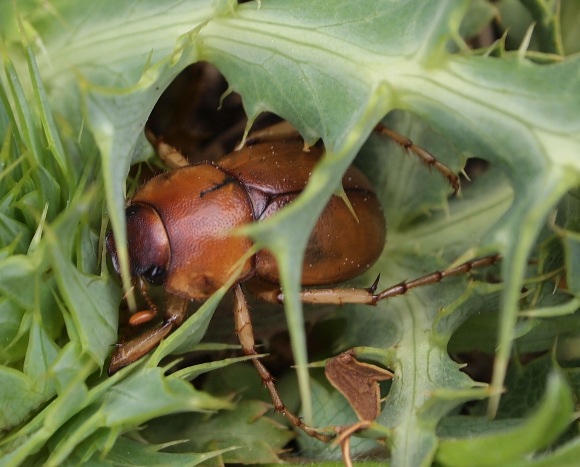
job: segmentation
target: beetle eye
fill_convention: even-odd
[[[147,281],[153,285],[160,285],[164,282],[166,275],[167,270],[165,268],[153,265],[141,275],[147,280]]]
[[[149,282],[156,285],[162,284],[166,277],[170,260],[170,245],[163,222],[154,208],[150,206],[137,203],[128,206],[126,210],[128,246],[131,274],[135,276],[141,276]]]

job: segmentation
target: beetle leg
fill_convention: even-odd
[[[359,431],[363,430],[367,428],[371,425],[372,421],[368,420],[363,420],[340,430],[340,435],[337,441],[340,444],[343,461],[345,467],[353,467],[352,460],[350,454],[350,440],[353,434]]]
[[[455,267],[442,271],[437,271],[410,281],[404,281],[388,288],[378,293],[375,292],[376,284],[367,289],[355,288],[305,289],[300,294],[302,303],[317,304],[333,304],[337,305],[348,304],[362,304],[375,305],[378,301],[405,294],[411,289],[440,282],[446,278],[466,274],[473,269],[494,264],[501,259],[501,255],[495,254],[465,262]],[[266,302],[283,303],[284,295],[279,288],[256,291],[256,297]]]
[[[492,265],[500,261],[502,257],[498,254],[494,254],[468,261],[457,266],[443,271],[436,271],[432,273],[410,281],[406,281],[388,288],[377,294],[372,293],[372,301],[369,303],[374,305],[378,301],[405,294],[408,290],[426,285],[434,284],[440,282],[445,278],[457,276],[469,273],[473,269]]]
[[[166,318],[164,322],[127,342],[118,344],[112,356],[108,370],[109,376],[145,355],[153,349],[166,337],[182,323],[185,318],[189,300],[174,295],[170,295],[167,300]]]
[[[437,160],[434,156],[424,149],[414,144],[413,141],[397,132],[393,131],[380,123],[375,126],[374,131],[390,138],[405,149],[412,152],[421,159],[423,163],[429,167],[433,167],[442,174],[446,178],[453,189],[455,194],[460,190],[460,184],[458,176],[449,167]]]
[[[255,341],[251,319],[247,303],[243,292],[239,283],[234,289],[234,317],[236,333],[240,341],[244,354],[248,356],[255,356],[259,354],[255,349]],[[276,389],[273,376],[257,358],[251,360],[259,375],[269,392],[275,410],[284,414],[289,421],[295,426],[301,429],[310,436],[326,442],[332,440],[331,436],[320,433],[311,427],[307,426],[300,418],[286,408]]]
[[[112,356],[107,373],[111,375],[145,355],[157,346],[163,338],[167,337],[176,326],[172,321],[167,321],[154,328],[147,331],[135,338],[125,343],[118,344]]]
[[[160,158],[169,168],[173,169],[190,165],[187,159],[174,147],[164,142],[162,138],[155,135],[153,133],[149,128],[145,128],[145,134],[148,140],[153,146],[156,152]]]

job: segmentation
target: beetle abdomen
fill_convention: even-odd
[[[341,197],[333,196],[325,208],[309,238],[304,257],[302,280],[302,285],[324,285],[342,282],[357,276],[369,268],[380,256],[385,242],[386,228],[381,206],[373,192],[348,190],[346,193],[358,219],[358,222]],[[256,256],[255,267],[257,276],[271,282],[279,283],[279,275],[273,255],[268,250],[262,250]],[[282,206],[294,200],[297,195],[291,195],[278,198],[272,202],[262,217],[263,220],[276,212]]]
[[[310,237],[305,254],[302,281],[303,285],[325,285],[344,281],[356,276],[370,267],[381,254],[385,241],[386,227],[382,208],[368,180],[358,169],[350,167],[343,178],[343,187],[355,212],[356,218],[345,203],[339,196],[333,196],[325,208]],[[254,206],[254,216],[257,221],[266,219],[294,200],[304,189],[313,170],[323,151],[315,147],[304,153],[301,141],[287,143],[272,150],[274,146],[264,143],[247,147],[226,156],[218,161],[219,166],[242,183],[246,188]],[[273,255],[265,250],[257,253],[255,264],[257,276],[265,280],[278,283],[279,275]]]
[[[307,285],[321,285],[342,282],[357,276],[369,268],[379,257],[385,244],[386,228],[382,207],[373,192],[364,191],[346,190],[347,196],[357,217],[356,219],[342,198],[334,195],[329,201],[310,236],[305,254],[302,284]]]

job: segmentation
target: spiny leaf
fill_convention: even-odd
[[[237,405],[235,410],[220,413],[212,416],[186,415],[173,418],[169,421],[165,419],[159,419],[154,425],[150,425],[149,435],[145,432],[144,437],[152,436],[155,442],[160,442],[178,437],[187,440],[174,448],[176,452],[206,452],[220,449],[224,450],[231,449],[221,455],[224,463],[257,463],[279,462],[278,455],[286,444],[294,436],[281,425],[265,414],[270,410],[270,405],[257,401],[246,401]],[[159,426],[165,426],[164,430],[159,430]]]
[[[572,400],[570,391],[563,379],[558,373],[553,373],[549,378],[544,398],[533,414],[518,426],[510,429],[499,430],[495,433],[489,433],[477,438],[470,438],[442,440],[437,455],[438,461],[445,465],[464,465],[467,458],[476,466],[495,465],[513,462],[550,444],[564,429],[571,422],[569,417],[572,406]]]
[[[510,349],[528,257],[549,213],[569,189],[580,184],[579,57],[564,59],[536,55],[544,66],[526,59],[525,48],[512,54],[497,46],[503,58],[452,52],[465,49],[458,31],[470,1],[358,1],[319,2],[274,0],[238,5],[234,2],[202,0],[159,2],[141,0],[128,7],[106,0],[85,5],[59,0],[39,9],[36,4],[12,3],[0,6],[1,31],[6,45],[3,66],[0,120],[3,149],[11,171],[1,173],[2,213],[11,218],[5,230],[23,234],[11,247],[24,254],[47,202],[49,229],[39,235],[29,258],[3,260],[0,288],[13,313],[23,308],[20,339],[28,339],[34,302],[56,290],[53,282],[40,282],[38,276],[54,267],[69,335],[52,368],[59,397],[6,442],[7,461],[20,462],[42,449],[58,431],[72,433],[78,425],[85,430],[61,443],[51,459],[55,462],[82,446],[106,451],[124,428],[144,420],[134,413],[105,433],[94,431],[99,418],[83,420],[91,404],[97,414],[105,392],[135,371],[143,376],[150,369],[143,364],[112,380],[86,380],[103,361],[116,324],[117,289],[106,278],[76,267],[89,264],[74,254],[94,248],[86,229],[101,222],[96,216],[76,217],[81,225],[50,231],[60,212],[74,211],[78,204],[64,205],[62,193],[84,192],[84,184],[55,175],[48,143],[59,132],[68,161],[60,160],[60,167],[101,167],[104,181],[98,180],[94,211],[99,217],[105,197],[122,258],[126,258],[123,216],[125,180],[131,161],[140,159],[138,139],[151,108],[166,85],[189,62],[205,58],[220,67],[233,89],[241,92],[251,121],[263,110],[271,110],[290,120],[310,143],[321,136],[329,151],[300,199],[270,222],[251,229],[261,246],[271,248],[281,264],[287,311],[303,394],[307,393],[302,309],[297,298],[302,252],[311,226],[375,124],[394,108],[407,111],[423,119],[419,131],[406,112],[387,119],[458,171],[466,157],[479,157],[492,163],[491,177],[478,179],[463,200],[447,201],[448,187],[434,175],[428,179],[417,161],[376,153],[360,162],[368,169],[385,208],[389,228],[387,248],[371,274],[380,271],[387,285],[444,267],[466,251],[472,254],[499,250],[505,255],[502,271],[506,286],[501,305],[500,349],[492,393],[499,393]],[[465,279],[454,279],[441,288],[434,286],[370,310],[353,309],[343,343],[374,346],[393,362],[397,376],[380,421],[388,425],[394,464],[429,464],[437,446],[436,423],[450,407],[480,393],[447,355],[446,344],[457,325],[483,308],[478,296],[465,294]],[[32,78],[19,81],[17,70],[25,69],[16,14],[21,21],[39,65]],[[570,289],[576,293],[575,230],[564,222],[565,261]],[[158,355],[185,345],[186,330],[198,336],[204,328],[193,324],[161,349]],[[106,335],[102,343],[91,327],[96,318]],[[92,311],[84,315],[81,296],[87,296]],[[16,362],[22,347],[15,345],[8,361]],[[48,331],[41,340],[48,342],[55,337]],[[51,124],[48,109],[58,116]],[[43,116],[45,133],[36,121]],[[31,286],[43,284],[39,294]]]

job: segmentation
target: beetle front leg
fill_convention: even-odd
[[[108,370],[108,374],[111,375],[128,365],[136,361],[156,347],[159,343],[181,324],[185,320],[189,300],[173,295],[169,295],[167,302],[166,317],[164,322],[133,339],[125,343],[118,343],[112,357]]]
[[[488,266],[496,263],[501,259],[501,255],[495,254],[469,261],[447,270],[434,272],[410,281],[405,281],[390,287],[376,294],[378,278],[372,286],[366,289],[362,288],[346,288],[312,289],[301,290],[300,296],[302,303],[315,304],[333,304],[337,305],[348,304],[361,304],[374,305],[379,301],[406,294],[411,289],[440,282],[446,278],[465,274],[476,268]],[[255,296],[264,301],[274,303],[284,303],[284,294],[279,288],[256,291]]]
[[[258,352],[255,349],[255,341],[251,319],[247,303],[243,292],[240,285],[237,285],[234,290],[234,313],[235,329],[241,345],[244,354],[248,356],[257,356]],[[268,390],[275,410],[284,414],[289,421],[295,426],[301,429],[310,436],[325,442],[329,441],[334,437],[320,433],[307,425],[296,415],[287,409],[276,389],[273,376],[257,358],[253,358],[252,362],[264,384]]]

